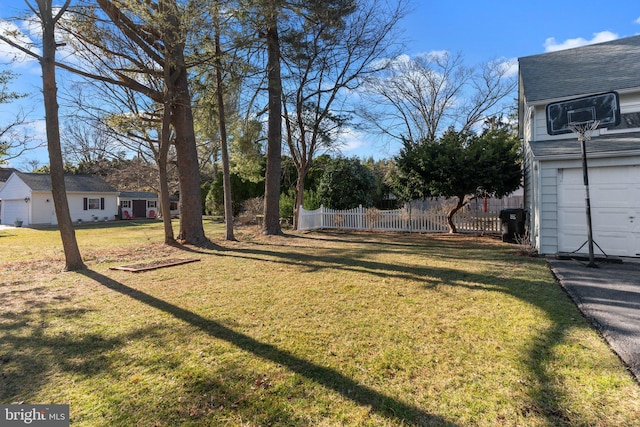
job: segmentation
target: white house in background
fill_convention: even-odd
[[[0,213],[0,224],[13,224],[15,220],[20,220],[24,226],[33,225],[56,225],[57,221],[52,194],[51,177],[47,174],[24,173],[16,171],[12,173],[0,191],[0,199],[2,203]],[[80,221],[87,222],[97,220],[113,220],[118,212],[117,201],[118,191],[99,177],[84,175],[65,175],[65,184],[71,217],[74,222]]]
[[[574,133],[552,136],[547,132],[546,106],[551,103],[612,91],[619,93],[621,124],[613,128],[595,130],[586,147],[588,163],[591,209],[594,241],[608,255],[640,257],[640,35],[603,43],[533,56],[519,58],[519,131],[523,141],[524,154],[525,204],[532,244],[542,255],[576,251],[587,239],[581,146]],[[586,253],[588,249],[586,244],[579,252]],[[595,254],[603,253],[595,246]]]
[[[0,167],[0,191],[4,185],[11,174],[16,171],[16,169],[10,168],[4,168]],[[0,199],[0,214],[2,211],[2,202]]]
[[[16,169],[10,168],[4,168],[0,167],[0,189],[2,189],[2,188],[12,173],[17,171]]]
[[[159,205],[158,200],[158,195],[150,192],[119,192],[118,203],[120,218],[125,219],[148,218],[156,218],[158,215],[158,209]]]

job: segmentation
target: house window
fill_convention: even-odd
[[[149,200],[148,202],[147,200],[147,208],[157,208],[157,201],[153,200],[154,201]]]
[[[129,200],[123,200],[122,202],[122,206],[120,207],[125,208],[131,208],[131,201]]]
[[[83,210],[104,210],[105,208],[105,198],[89,198],[85,197],[84,199],[83,197]]]
[[[88,198],[88,210],[99,210],[100,208],[100,199],[98,198]]]

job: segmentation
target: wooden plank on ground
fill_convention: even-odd
[[[200,261],[200,259],[181,259],[174,258],[170,259],[165,259],[159,260],[143,263],[128,265],[110,267],[111,270],[117,270],[133,272],[141,272],[154,270],[162,268],[180,265]]]

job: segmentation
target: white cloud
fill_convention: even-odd
[[[498,67],[499,71],[502,73],[504,77],[513,77],[517,76],[518,72],[518,58],[499,58],[494,62]]]
[[[31,122],[29,126],[30,130],[29,134],[30,133],[35,140],[40,142],[47,140],[46,131],[46,123],[45,119],[39,119]]]
[[[582,38],[578,38],[568,39],[563,42],[557,42],[554,37],[547,38],[544,44],[545,52],[551,52],[573,48],[593,44],[614,40],[619,38],[618,34],[607,31],[603,31],[598,33],[594,33],[593,38],[589,40]]]
[[[392,58],[383,58],[375,61],[371,64],[370,68],[375,69],[379,69],[388,67],[391,69],[397,68],[402,65],[410,62],[411,58],[406,54],[402,54]]]
[[[12,40],[25,49],[34,50],[32,37],[30,37],[14,23],[6,20],[0,20],[0,33],[7,38]],[[16,48],[4,42],[0,41],[0,61],[5,62],[10,62],[16,65],[35,61],[35,59]]]
[[[640,17],[638,18],[634,21],[634,23],[639,24],[640,24]]]
[[[434,50],[424,54],[416,55],[416,57],[423,55],[427,56],[426,57],[431,59],[436,58],[445,58],[448,56],[450,56],[450,52],[446,50]]]
[[[411,58],[406,55],[400,55],[399,60],[402,56],[406,56],[406,62],[415,61],[422,63],[432,63],[440,61],[445,61],[452,56],[450,52],[446,50],[431,50],[433,51],[417,53]]]
[[[353,152],[370,144],[366,141],[363,133],[354,130],[349,128],[341,131],[338,139],[339,143],[338,143],[337,147],[339,151],[348,153]]]
[[[42,28],[39,19],[36,15],[32,15],[21,21],[12,21],[0,20],[0,33],[9,39],[14,41],[22,47],[29,50],[37,55],[41,55],[42,51],[40,47],[42,36]],[[15,69],[24,64],[32,64],[38,61],[35,58],[1,41],[0,42],[0,62],[10,62]],[[70,46],[58,47],[56,54],[58,58],[62,58],[67,62],[76,63],[75,53]],[[56,40],[64,41],[69,37],[57,29]],[[55,14],[61,9],[55,7],[52,12]],[[71,19],[67,13],[62,19]]]
[[[42,39],[42,27],[39,18],[35,15],[31,15],[31,16],[23,20],[20,25],[21,29],[33,39],[40,40]],[[55,14],[55,8],[54,11]]]

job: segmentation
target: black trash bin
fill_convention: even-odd
[[[525,216],[524,209],[514,208],[512,209],[507,209],[501,210],[499,216],[501,221],[502,239],[503,242],[516,243],[518,238],[523,236],[525,232]]]

